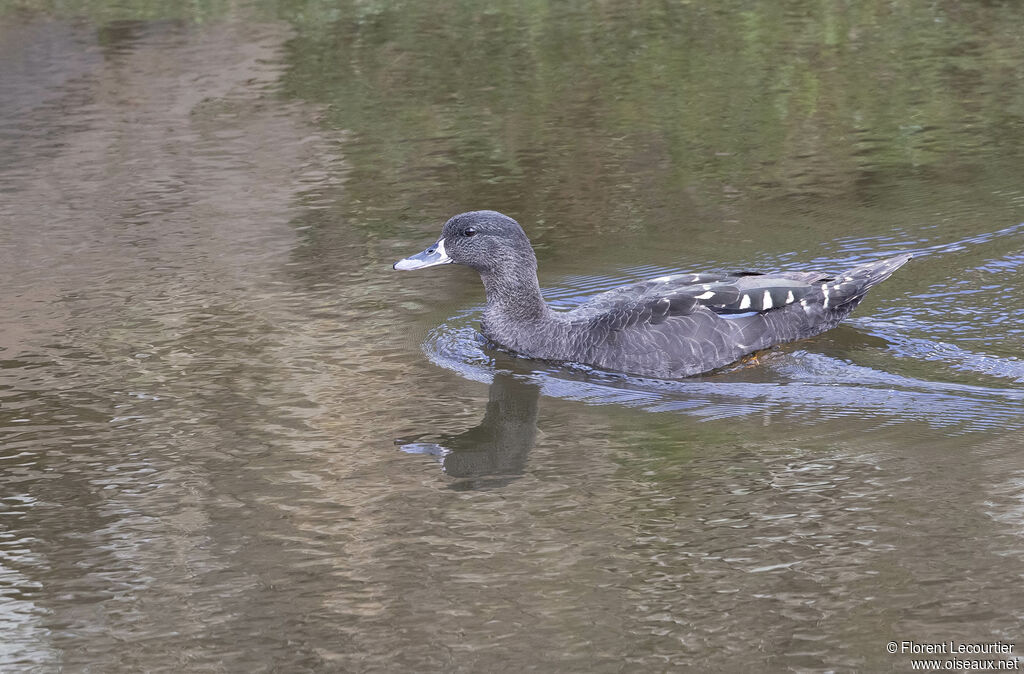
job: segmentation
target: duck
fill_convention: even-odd
[[[773,346],[814,336],[833,328],[856,308],[871,288],[885,280],[913,256],[907,253],[858,266],[838,274],[804,271],[715,273],[675,273],[623,286],[599,294],[566,312],[553,309],[544,301],[538,280],[536,255],[527,235],[517,220],[496,211],[482,210],[457,214],[445,223],[438,239],[421,252],[393,263],[393,269],[409,271],[447,264],[465,264],[480,275],[487,297],[480,324],[482,336],[498,347],[522,357],[568,364],[581,364],[607,371],[663,379],[677,379],[712,372]]]

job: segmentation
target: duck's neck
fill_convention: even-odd
[[[517,269],[505,269],[500,273],[481,273],[486,292],[487,300],[485,311],[485,321],[493,327],[518,325],[548,318],[551,312],[542,297],[536,274],[536,266]]]

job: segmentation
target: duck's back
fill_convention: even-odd
[[[884,261],[863,265],[840,275],[807,272],[712,274],[677,274],[626,286],[601,294],[564,316],[568,328],[559,358],[587,363],[606,369],[666,378],[687,376],[719,368],[757,350],[818,334],[835,326],[853,310],[871,287],[885,279],[911,257],[902,255]]]

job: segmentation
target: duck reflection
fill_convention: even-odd
[[[507,373],[496,373],[490,387],[489,398],[483,420],[479,425],[457,435],[442,435],[436,443],[397,441],[402,450],[411,453],[432,454],[440,458],[444,472],[460,481],[453,483],[451,488],[465,490],[488,486],[498,486],[509,483],[523,474],[529,452],[535,443],[537,431],[536,421],[540,391],[539,386],[525,382]]]

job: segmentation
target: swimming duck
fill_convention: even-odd
[[[685,377],[718,369],[756,351],[778,344],[809,337],[833,328],[857,306],[871,287],[883,281],[912,257],[908,253],[860,266],[836,275],[814,272],[674,274],[616,288],[598,295],[570,311],[553,311],[543,300],[538,282],[536,258],[529,240],[518,222],[501,213],[483,210],[459,214],[446,221],[438,240],[420,253],[394,263],[394,270],[413,270],[450,263],[467,265],[481,274],[487,297],[481,324],[482,334],[494,344],[529,358],[580,363],[612,371],[669,379]]]

